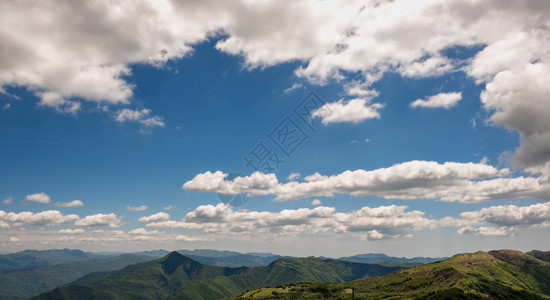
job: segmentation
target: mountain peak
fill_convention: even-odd
[[[179,267],[183,265],[189,269],[195,269],[203,265],[194,260],[175,251],[172,251],[164,257],[159,260],[165,273],[168,274],[172,274]]]

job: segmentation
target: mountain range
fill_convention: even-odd
[[[245,290],[269,285],[303,281],[328,282],[341,282],[368,277],[385,275],[400,269],[400,267],[387,267],[374,264],[365,264],[333,260],[324,260],[312,257],[306,258],[280,258],[265,267],[244,267],[234,268],[205,265],[177,252],[172,252],[162,258],[147,262],[128,266],[118,271],[100,272],[91,273],[66,286],[57,288],[52,291],[38,296],[32,299],[79,299],[85,295],[89,298],[100,299],[164,299],[169,297],[173,299],[219,299],[236,295]]]
[[[172,251],[160,250],[126,253],[93,253],[76,250],[63,249],[42,251],[28,250],[0,256],[0,299],[100,299],[221,299],[233,297],[237,299],[384,299],[417,299],[478,299],[491,298],[514,299],[550,299],[550,252],[532,250],[526,253],[510,250],[458,254],[450,258],[417,257],[413,258],[392,257],[382,254],[371,253],[333,259],[325,257],[284,257],[269,253],[245,253],[204,249]]]

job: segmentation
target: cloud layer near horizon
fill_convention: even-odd
[[[442,164],[431,161],[411,161],[394,165],[390,167],[367,171],[365,170],[346,171],[339,174],[328,176],[317,173],[304,177],[304,182],[292,181],[285,183],[280,183],[275,174],[264,174],[260,172],[255,172],[249,176],[239,177],[229,181],[224,180],[227,175],[220,171],[212,172],[208,171],[197,175],[183,185],[183,189],[194,192],[216,192],[224,194],[238,194],[244,189],[249,190],[252,196],[275,194],[275,201],[294,200],[309,197],[331,197],[337,194],[350,194],[355,196],[374,195],[390,199],[434,199],[443,201],[476,202],[501,199],[524,198],[532,197],[546,200],[550,199],[550,185],[535,177],[504,177],[509,174],[509,169],[498,169],[485,163],[463,163],[447,162]]]

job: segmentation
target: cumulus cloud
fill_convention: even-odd
[[[286,178],[288,179],[286,180],[293,181],[300,178],[301,174],[300,176],[300,173],[292,173]]]
[[[547,113],[550,109],[550,87],[546,84],[550,78],[550,67],[541,63],[527,64],[516,69],[500,71],[486,86],[486,90],[481,95],[481,100],[484,106],[493,113],[490,118],[493,123],[498,124],[517,130],[520,134],[521,144],[515,153],[514,160],[520,167],[530,167],[545,164],[550,161],[550,121]]]
[[[140,205],[142,206],[134,206],[136,207],[130,206],[126,206],[127,210],[132,211],[143,211],[148,209],[148,206],[144,205]]]
[[[39,203],[46,204],[50,203],[50,198],[47,194],[42,192],[43,193],[28,194],[30,195],[25,196],[24,201],[29,202],[34,202]]]
[[[311,118],[320,117],[323,124],[348,122],[353,123],[358,123],[368,119],[376,118],[380,118],[379,110],[384,106],[379,103],[370,104],[368,99],[360,98],[349,100],[340,100],[336,102],[324,104],[322,107],[312,112]]]
[[[5,199],[2,201],[2,204],[7,205],[11,204],[12,202],[13,204],[13,198],[11,197],[9,197]]]
[[[295,90],[304,88],[304,86],[300,83],[294,83],[292,86],[284,90],[284,93],[288,94],[289,93],[293,92]]]
[[[471,234],[489,236],[512,236],[522,229],[535,228],[542,228],[550,226],[550,202],[544,202],[527,206],[505,205],[488,207],[475,211],[462,212],[458,218],[445,217],[438,222],[440,226],[455,226],[459,227],[458,234]]]
[[[126,79],[131,73],[130,65],[140,63],[161,67],[165,62],[188,55],[194,44],[213,36],[220,37],[215,46],[219,51],[241,56],[247,68],[271,66],[282,62],[301,61],[301,66],[294,73],[314,83],[325,83],[333,79],[342,84],[348,96],[360,98],[330,103],[335,109],[331,116],[322,117],[323,122],[357,122],[379,116],[379,104],[368,104],[365,100],[377,95],[370,86],[389,71],[413,78],[438,76],[456,71],[465,71],[480,84],[485,83],[486,88],[482,95],[483,104],[491,113],[490,121],[519,131],[522,143],[516,152],[515,161],[521,166],[541,166],[550,160],[548,118],[540,112],[548,111],[548,90],[550,35],[547,22],[550,10],[544,1],[517,2],[496,0],[478,1],[446,0],[417,1],[413,0],[387,1],[315,1],[309,0],[287,1],[211,1],[191,2],[141,0],[130,2],[100,0],[93,5],[74,3],[59,5],[52,0],[29,4],[27,0],[0,3],[0,28],[7,28],[0,36],[4,54],[0,60],[0,92],[11,86],[23,86],[33,91],[40,100],[39,105],[53,107],[58,110],[73,113],[78,111],[83,103],[92,102],[110,105],[128,105],[135,87]],[[484,47],[473,59],[452,59],[445,56],[445,50],[456,46],[467,47],[480,45]],[[133,120],[150,127],[164,125],[158,115]],[[143,110],[127,110],[116,115],[144,114]]]
[[[450,93],[441,93],[436,95],[430,96],[426,99],[418,99],[412,102],[410,106],[414,108],[418,107],[431,108],[443,108],[448,109],[456,105],[462,98],[461,92],[452,92]]]
[[[207,233],[234,234],[275,234],[344,233],[348,232],[355,233],[366,233],[374,231],[388,238],[394,238],[406,235],[414,231],[432,228],[436,225],[434,220],[426,219],[422,211],[406,211],[408,206],[383,206],[374,208],[364,207],[359,210],[346,213],[336,212],[336,208],[320,206],[312,209],[302,208],[293,210],[287,209],[277,212],[240,210],[236,211],[230,206],[221,203],[215,206],[211,205],[203,205],[190,212],[180,221],[171,220],[147,223],[147,227],[164,228],[177,228],[200,229]]]
[[[77,207],[82,206],[84,205],[82,201],[78,200],[72,200],[74,201],[66,202],[57,202],[55,205],[59,207]]]
[[[80,218],[74,214],[68,215],[64,215],[60,212],[56,210],[49,210],[36,213],[25,211],[17,213],[13,212],[6,212],[0,210],[0,227],[22,226],[31,225],[50,226],[71,223]]]
[[[336,194],[349,194],[357,196],[368,195],[374,195],[390,199],[435,199],[444,201],[477,202],[489,200],[533,197],[531,198],[550,199],[550,186],[539,178],[531,177],[504,177],[510,174],[508,169],[498,169],[483,162],[477,163],[465,163],[447,162],[443,164],[431,161],[411,161],[394,165],[390,167],[372,170],[364,170],[346,171],[339,174],[329,176],[316,173],[305,177],[303,182],[293,181],[280,184],[275,174],[264,174],[260,172],[226,181],[226,174],[219,171],[213,173],[209,171],[198,175],[183,185],[184,190],[198,192],[215,192],[227,194],[236,194],[241,193],[243,188],[247,190],[251,196],[258,195],[275,195],[275,201],[284,201],[312,197],[330,197]],[[235,186],[240,188],[231,188]]]
[[[86,232],[82,229],[62,229],[58,231],[58,233],[63,234],[82,234]]]
[[[160,116],[149,116],[151,111],[148,109],[137,110],[133,110],[125,108],[120,110],[116,112],[115,117],[116,122],[136,122],[146,127],[156,127],[154,126],[163,127],[166,125],[165,124]]]
[[[314,206],[320,206],[322,204],[320,200],[318,199],[314,199],[313,201],[312,199],[311,205]]]
[[[148,216],[142,217],[137,220],[140,222],[144,222],[146,223],[164,221],[169,220],[170,216],[169,214],[162,212],[158,212],[158,213]]]
[[[167,1],[158,2],[142,1],[131,3],[100,1],[91,6],[81,3],[67,3],[60,5],[54,1],[45,1],[31,5],[25,2],[3,2],[0,7],[0,27],[9,29],[0,36],[5,52],[0,63],[0,86],[11,85],[22,85],[31,88],[41,99],[40,104],[62,109],[74,110],[77,98],[89,101],[116,104],[127,104],[133,93],[133,86],[122,77],[130,74],[129,63],[147,63],[159,66],[168,60],[184,56],[190,49],[188,44],[201,40],[212,27],[205,17],[206,10],[192,12],[189,8]],[[55,37],[49,34],[56,31]]]
[[[115,227],[119,227],[122,223],[122,217],[118,217],[117,215],[113,213],[107,214],[103,214],[99,213],[101,214],[90,215],[76,221],[74,224],[78,226],[89,227],[102,226]]]

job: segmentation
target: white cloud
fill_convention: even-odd
[[[164,127],[165,123],[163,122],[161,117],[157,116],[149,117],[151,111],[148,109],[137,110],[133,110],[125,108],[120,110],[116,112],[115,117],[116,122],[136,122],[146,127],[156,127],[154,126]]]
[[[180,235],[182,234],[175,236],[175,240],[189,242],[206,241],[210,240],[209,239],[200,237],[192,237],[185,235]]]
[[[46,204],[50,203],[50,198],[47,194],[42,192],[43,193],[28,194],[30,195],[25,196],[24,201],[29,202],[34,202],[39,203]]]
[[[7,205],[11,204],[12,202],[13,204],[13,198],[11,197],[9,197],[5,199],[2,201],[2,204]]]
[[[9,109],[11,106],[11,104],[9,103],[5,103],[7,104],[4,104],[2,108],[5,110]]]
[[[314,199],[313,201],[312,199],[311,205],[314,206],[320,206],[322,204],[320,200],[318,199]]]
[[[411,232],[426,229],[434,228],[436,221],[425,218],[423,212],[417,211],[406,212],[407,206],[383,206],[374,208],[364,207],[359,210],[346,213],[336,212],[335,208],[320,206],[312,209],[302,208],[293,210],[287,209],[277,212],[241,210],[237,211],[221,203],[215,206],[209,205],[200,206],[190,212],[180,221],[164,221],[147,223],[147,227],[200,229],[207,233],[228,234],[232,235],[241,234],[272,234],[276,235],[326,233],[368,233],[374,230],[388,238],[394,238],[408,235]]]
[[[489,236],[511,236],[515,233],[513,228],[503,227],[487,227],[483,226],[478,228],[470,227],[464,227],[460,228],[457,232],[460,234],[468,234],[472,233],[476,235]]]
[[[340,100],[336,102],[323,104],[325,105],[311,113],[311,118],[320,117],[323,124],[347,122],[354,123],[358,123],[367,119],[380,118],[379,110],[384,106],[379,103],[370,104],[368,99],[361,98],[358,98],[350,100]]]
[[[41,98],[41,104],[63,109],[67,106],[71,111],[75,102],[67,99],[77,97],[87,101],[117,104],[127,104],[132,94],[133,86],[121,77],[130,74],[128,63],[147,63],[159,66],[167,60],[182,57],[190,50],[188,44],[204,39],[206,33],[217,26],[212,23],[219,23],[220,19],[212,19],[217,13],[208,13],[206,4],[197,6],[195,10],[186,5],[164,1],[138,1],[131,3],[100,1],[91,6],[81,3],[70,3],[66,5],[59,5],[54,1],[44,1],[30,5],[25,1],[20,2],[3,2],[0,6],[0,26],[9,30],[0,35],[5,52],[0,62],[0,86],[11,85],[23,85],[29,87]],[[57,32],[53,37],[50,32]]]
[[[431,96],[426,99],[417,99],[409,105],[414,108],[418,107],[431,108],[443,108],[448,109],[456,105],[462,98],[461,92],[453,92],[449,93],[442,93]]]
[[[304,86],[300,83],[294,83],[292,86],[284,90],[284,93],[288,94],[289,93],[293,92],[295,90],[304,88]]]
[[[104,214],[100,213],[101,214],[90,215],[76,221],[75,225],[79,226],[88,227],[100,226],[119,227],[122,222],[122,217],[118,217],[116,214],[112,213],[108,214]]]
[[[72,200],[74,201],[66,202],[57,202],[55,205],[59,207],[77,207],[82,206],[84,205],[82,201],[78,200]]]
[[[77,215],[73,214],[69,215],[64,215],[60,212],[56,210],[49,210],[36,213],[25,211],[19,213],[9,212],[5,212],[0,210],[0,227],[20,226],[31,225],[36,225],[49,226],[70,223],[79,219]]]
[[[293,172],[292,174],[291,172],[287,178],[287,180],[292,181],[294,181],[300,178],[301,174],[300,176],[300,173],[295,173]]]
[[[442,164],[431,161],[411,161],[394,165],[390,167],[372,170],[364,170],[346,171],[339,174],[329,176],[316,173],[305,177],[303,182],[293,181],[285,183],[279,183],[275,174],[264,174],[256,171],[250,177],[245,176],[236,178],[231,181],[223,181],[226,175],[220,171],[199,174],[183,185],[184,190],[198,192],[217,192],[227,194],[240,194],[244,188],[251,196],[268,195],[276,195],[275,200],[280,201],[292,200],[310,197],[331,197],[337,194],[349,194],[357,196],[374,195],[390,199],[435,199],[445,201],[476,202],[499,199],[528,198],[550,199],[550,181],[546,183],[539,178],[533,177],[502,177],[509,175],[509,169],[498,169],[483,162],[477,163],[465,163],[447,162]]]
[[[82,229],[61,229],[63,230],[59,230],[58,233],[63,234],[82,234],[86,232]]]
[[[143,211],[148,209],[148,206],[144,205],[140,205],[142,206],[131,207],[133,206],[126,206],[127,210],[134,211]]]
[[[6,54],[0,58],[0,92],[7,86],[25,86],[40,98],[39,105],[54,107],[60,111],[76,112],[84,102],[98,102],[102,105],[128,105],[135,87],[125,78],[131,74],[130,65],[140,63],[161,67],[168,60],[180,58],[188,54],[193,44],[212,36],[224,36],[216,45],[217,50],[243,57],[248,68],[269,66],[284,62],[299,61],[302,66],[294,73],[317,84],[335,80],[342,84],[348,96],[370,99],[378,94],[370,87],[388,71],[397,72],[406,77],[433,77],[460,70],[465,71],[479,83],[485,83],[487,88],[482,97],[484,106],[493,113],[491,121],[518,131],[523,139],[515,158],[519,166],[541,166],[549,160],[547,118],[539,113],[546,111],[549,102],[547,82],[549,74],[550,33],[547,22],[550,10],[544,1],[521,2],[494,0],[478,1],[444,0],[419,1],[411,0],[366,2],[349,0],[247,1],[216,1],[186,2],[141,0],[130,2],[100,0],[92,6],[80,3],[58,5],[52,0],[30,4],[25,1],[0,3],[0,28],[7,28],[0,36]],[[324,122],[356,122],[378,116],[378,107],[356,99],[343,102],[329,103],[337,108],[331,117],[323,118]],[[453,60],[445,56],[445,50],[456,46],[469,47],[475,45],[486,46],[473,59]],[[143,126],[160,126],[164,124],[158,116],[139,119]],[[350,110],[357,105],[358,111]]]
[[[148,216],[142,217],[137,220],[140,222],[149,223],[154,222],[165,221],[169,220],[170,216],[169,214],[162,212],[158,212],[158,213]]]
[[[501,71],[486,85],[486,89],[481,95],[481,100],[484,106],[493,113],[489,119],[494,123],[518,130],[521,140],[521,145],[515,152],[514,160],[519,166],[524,167],[543,165],[550,161],[550,119],[547,112],[550,111],[550,88],[547,83],[550,78],[550,66],[539,63],[535,64],[527,64],[516,69]]]
[[[169,206],[165,206],[163,209],[167,211],[172,209],[175,207],[171,205],[167,205]]]

